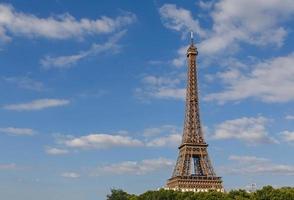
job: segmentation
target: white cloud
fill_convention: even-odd
[[[5,82],[13,84],[20,88],[31,90],[38,91],[42,91],[44,88],[44,86],[42,82],[34,80],[26,76],[22,77],[4,77],[2,78]]]
[[[292,165],[279,164],[273,163],[273,162],[266,158],[257,157],[253,156],[237,156],[233,155],[235,156],[230,156],[229,159],[230,160],[236,161],[237,163],[230,166],[221,167],[221,170],[226,173],[238,174],[242,174],[246,175],[251,174],[260,174],[281,175],[288,175],[293,176],[294,174],[294,166]]]
[[[11,163],[9,164],[0,164],[0,170],[7,170],[16,169],[16,164],[15,163]]]
[[[22,111],[41,110],[46,108],[62,106],[69,104],[70,102],[69,100],[61,99],[39,99],[27,103],[15,104],[6,105],[2,108],[9,110]]]
[[[47,147],[45,150],[46,153],[50,155],[61,155],[68,154],[69,152],[69,151],[65,149],[57,148]]]
[[[179,128],[173,125],[164,125],[157,127],[147,128],[143,131],[143,135],[146,137],[150,137],[164,134],[174,134],[179,133]]]
[[[163,147],[178,146],[181,141],[181,131],[179,127],[172,125],[161,125],[163,126],[148,128],[145,129],[139,134],[145,136],[142,139],[129,136],[129,132],[125,130],[117,131],[116,134],[110,134],[94,133],[78,137],[70,135],[65,135],[57,134],[54,136],[57,147],[46,147],[45,150],[46,153],[52,155],[60,155],[69,153],[73,149],[87,150],[92,149],[105,149],[119,147],[121,148],[126,147]]]
[[[152,128],[148,128],[143,131],[143,135],[146,137],[155,136],[161,134],[163,130],[162,129],[161,127],[157,128],[159,127],[156,127]]]
[[[168,99],[177,99],[184,100],[185,96],[186,89],[185,88],[181,86],[184,77],[182,75],[178,75],[174,76],[175,75],[163,76],[155,76],[149,75],[142,78],[142,87],[135,90],[135,93],[137,97],[143,100],[147,98]]]
[[[269,136],[266,130],[266,124],[269,120],[263,117],[255,117],[257,118],[251,117],[244,117],[237,119],[224,121],[224,122],[216,126],[213,138],[218,139],[236,139],[242,141],[243,141],[249,144],[266,143],[277,143],[277,140],[272,137]]]
[[[67,178],[74,178],[72,179],[80,178],[80,174],[73,172],[65,172],[61,174],[62,177]]]
[[[8,127],[4,128],[0,128],[0,133],[9,134],[7,135],[22,136],[31,136],[37,133],[35,130],[27,128],[21,128],[11,127]]]
[[[40,18],[34,15],[20,12],[16,11],[11,5],[4,4],[0,4],[0,39],[7,41],[11,40],[11,36],[23,36],[31,38],[34,37],[42,37],[52,39],[82,38],[86,35],[93,35],[109,33],[116,31],[122,27],[133,23],[136,19],[135,15],[131,13],[126,13],[113,19],[105,16],[103,16],[99,19],[93,20],[85,18],[78,20],[69,14],[67,13],[61,15],[55,16],[51,16],[47,18]]]
[[[294,115],[287,115],[285,118],[285,119],[290,120],[294,120]]]
[[[188,47],[187,45],[180,47],[177,51],[177,57],[173,59],[172,58],[171,64],[177,67],[181,67],[185,65],[186,63],[186,54]]]
[[[241,42],[247,42],[247,43],[261,46],[270,44],[274,44],[278,46],[282,45],[287,34],[286,29],[279,24],[284,21],[289,20],[294,13],[294,4],[292,0],[287,0],[281,4],[280,0],[269,0],[271,1],[263,0],[257,2],[253,0],[222,0],[215,4],[211,15],[213,22],[212,30],[208,38],[201,42],[199,46],[202,53],[210,54],[222,52],[233,47]]]
[[[282,3],[278,0],[264,0],[260,1],[250,0],[221,0],[216,3],[204,3],[200,0],[199,7],[205,10],[212,8],[209,14],[211,18],[212,22],[211,28],[204,31],[199,25],[198,20],[193,17],[190,11],[185,9],[176,7],[174,4],[165,4],[160,8],[159,12],[163,20],[163,24],[168,28],[184,33],[192,29],[204,39],[198,45],[201,54],[208,55],[229,53],[233,53],[240,48],[240,43],[245,43],[260,46],[271,45],[275,45],[279,47],[283,45],[287,32],[286,28],[283,25],[284,21],[290,20],[294,13],[294,3],[290,0],[286,0]],[[178,61],[177,65],[180,65]]]
[[[199,1],[198,3],[199,7],[205,10],[208,10],[212,8],[215,2],[214,0],[212,1]]]
[[[170,135],[153,139],[153,140],[147,142],[146,146],[151,147],[156,147],[171,146],[175,147],[179,145],[180,144],[182,139],[182,135],[180,134],[170,134]]]
[[[115,147],[133,147],[142,146],[144,145],[140,140],[131,138],[132,137],[121,135],[100,134],[88,134],[90,135],[83,136],[76,138],[65,140],[63,142],[67,147],[85,149],[99,149]]]
[[[64,69],[69,68],[80,60],[84,58],[89,55],[88,52],[91,53],[89,52],[93,49],[91,48],[89,51],[85,52],[81,52],[77,54],[73,55],[65,56],[60,56],[56,57],[46,56],[40,61],[41,64],[44,69],[57,68]]]
[[[229,160],[238,161],[236,162],[243,163],[262,163],[270,161],[268,160],[270,159],[260,157],[252,156],[243,156],[231,155],[230,157],[229,155]]]
[[[238,69],[231,69],[221,74],[223,75],[222,79],[226,85],[225,90],[220,92],[214,93],[207,95],[204,99],[209,101],[214,100],[223,103],[229,101],[233,101],[240,100],[252,97],[260,100],[266,102],[288,102],[294,100],[294,78],[294,67],[293,69],[294,61],[294,53],[287,56],[279,57],[255,64],[250,72],[242,74]],[[228,79],[226,75],[232,75],[233,71],[235,74]]]
[[[119,46],[117,43],[126,32],[127,31],[122,31],[118,33],[117,33],[107,41],[105,43],[101,44],[93,44],[90,49],[86,50],[87,51],[82,51],[76,54],[72,55],[55,57],[47,56],[40,61],[41,64],[44,69],[58,68],[61,69],[68,69],[81,60],[94,55],[100,54],[105,52],[110,51],[113,53],[118,51],[119,50]]]
[[[146,76],[143,79],[143,81],[144,83],[156,86],[168,85],[169,86],[175,86],[180,83],[181,80],[179,78],[175,78],[174,80],[174,78],[164,77]]]
[[[245,43],[258,46],[274,45],[279,47],[283,45],[287,32],[284,23],[294,15],[294,2],[287,0],[282,5],[279,0],[261,1],[257,2],[253,0],[221,0],[216,3],[204,4],[201,2],[197,4],[204,9],[211,8],[210,16],[212,20],[212,25],[210,30],[206,30],[206,36],[204,36],[197,46],[201,54],[205,54],[203,64],[215,62],[210,56],[217,55],[231,54],[236,52],[240,47],[240,45]],[[257,62],[252,64],[244,63],[234,60],[233,63],[226,63],[230,66],[228,70],[217,74],[217,76],[224,84],[224,89],[205,96],[204,100],[211,101],[216,101],[221,104],[230,101],[238,101],[250,98],[265,102],[274,103],[280,103],[294,101],[294,78],[294,68],[292,67],[294,63],[294,53],[288,55]],[[152,89],[151,86],[149,92],[141,88],[140,93],[146,92],[147,95],[157,97],[167,97],[169,96],[178,97],[185,91],[166,88],[162,91],[158,88]],[[184,66],[186,59],[185,55],[187,47],[183,46],[178,49],[177,56],[170,62],[175,66]],[[184,8],[177,8],[174,4],[172,9],[181,10]],[[173,19],[166,18],[167,22],[172,23]],[[179,20],[182,18],[173,16]],[[183,32],[182,28],[177,30]],[[220,59],[216,59],[218,64]],[[185,10],[188,14],[190,11]],[[237,66],[239,64],[243,66]]]
[[[292,143],[294,143],[294,131],[283,131],[281,134],[282,139],[287,142]]]
[[[185,97],[186,89],[184,88],[159,88],[157,92],[153,94],[154,96],[154,97],[162,99],[178,99],[183,100]]]
[[[126,161],[119,163],[103,166],[98,168],[97,175],[102,175],[106,173],[109,174],[122,174],[141,175],[151,173],[153,172],[172,168],[174,164],[174,161],[164,158],[159,158],[157,159],[153,159],[138,161]]]
[[[182,8],[178,8],[176,5],[172,4],[164,4],[159,10],[163,23],[166,27],[176,31],[181,31],[179,32],[187,33],[191,31],[193,31],[197,33],[201,36],[205,36],[205,31],[200,27],[199,22],[199,21],[195,19],[194,20],[191,12],[187,10]]]
[[[173,125],[161,125],[163,126],[148,128],[143,131],[143,135],[146,137],[145,146],[150,147],[166,147],[168,146],[173,147],[177,146],[181,143],[182,133],[181,135],[182,130],[178,127]]]
[[[274,174],[285,175],[289,175],[293,176],[294,174],[294,166],[290,165],[276,164],[269,164],[265,165],[257,166],[252,166],[247,169],[242,170],[246,173],[248,172],[251,173],[265,173]]]

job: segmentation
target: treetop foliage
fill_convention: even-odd
[[[290,187],[285,187],[276,189],[271,186],[266,186],[261,189],[255,192],[249,193],[244,190],[233,190],[229,192],[224,193],[212,191],[208,192],[201,192],[197,193],[191,192],[182,192],[162,189],[157,191],[148,191],[140,195],[136,195],[130,194],[122,190],[118,189],[112,189],[111,194],[107,195],[107,200],[294,200],[294,188]]]

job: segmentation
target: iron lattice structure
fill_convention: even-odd
[[[194,44],[192,36],[191,38],[191,43],[187,51],[188,69],[187,76],[188,74],[186,93],[186,103],[185,120],[181,145],[179,147],[179,153],[175,167],[171,178],[167,182],[167,188],[170,189],[186,191],[205,191],[212,190],[223,191],[222,181],[221,177],[216,176],[209,158],[207,150],[208,144],[204,141],[203,132],[201,127],[199,107],[198,86],[197,69],[196,60],[198,53],[196,46]]]

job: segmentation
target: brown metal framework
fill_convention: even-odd
[[[222,181],[221,177],[217,177],[214,171],[208,155],[207,149],[208,145],[204,139],[200,121],[199,102],[198,94],[197,73],[196,56],[197,58],[198,52],[196,46],[194,45],[193,38],[191,38],[191,43],[187,51],[188,66],[188,70],[187,74],[188,76],[186,92],[186,107],[184,128],[181,145],[179,147],[179,153],[176,165],[171,178],[167,182],[167,188],[170,189],[186,191],[205,191],[212,190],[223,191]]]

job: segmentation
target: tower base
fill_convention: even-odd
[[[176,190],[186,192],[184,191],[201,192],[207,192],[213,190],[213,191],[224,192],[224,189],[223,189],[221,177],[217,177],[197,176],[178,176],[168,179],[167,184],[165,189],[172,190]]]

